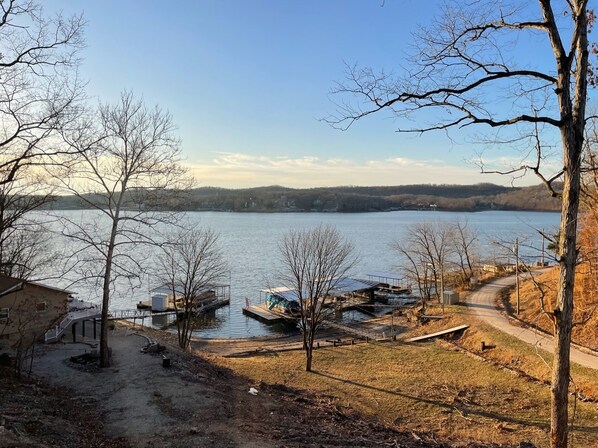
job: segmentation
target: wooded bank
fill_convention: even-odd
[[[353,186],[299,189],[274,186],[240,189],[229,189],[210,187],[196,188],[183,194],[165,191],[150,203],[137,204],[133,195],[127,199],[128,207],[162,210],[199,211],[265,212],[366,212],[408,210],[476,211],[495,210],[560,211],[560,201],[549,196],[543,186],[519,187],[505,187],[487,183],[472,185],[416,185],[373,187],[359,187]],[[83,209],[89,206],[74,196],[60,196],[55,198],[45,207],[57,209]],[[94,200],[101,203],[103,198],[98,194]]]

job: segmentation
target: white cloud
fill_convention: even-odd
[[[276,184],[291,187],[309,187],[351,185],[395,185],[428,183],[445,184],[471,184],[483,182],[492,182],[507,185],[512,179],[507,176],[481,174],[477,166],[463,162],[459,165],[451,165],[438,160],[420,160],[401,157],[397,157],[359,162],[354,160],[338,158],[325,159],[313,156],[306,156],[294,158],[281,156],[271,157],[237,153],[221,152],[209,161],[191,163],[187,164],[199,185],[235,188],[271,185]],[[524,182],[518,181],[518,184],[534,184],[538,181],[530,176]]]

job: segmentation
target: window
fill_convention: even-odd
[[[9,313],[10,309],[8,308],[0,308],[0,322],[7,321],[9,318]]]
[[[46,311],[47,307],[47,303],[45,302],[40,302],[36,304],[36,312],[41,312]]]

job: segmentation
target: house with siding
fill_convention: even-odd
[[[26,349],[38,340],[43,339],[44,335],[48,329],[54,326],[64,318],[67,313],[67,306],[70,292],[65,290],[18,278],[0,275],[0,353]]]

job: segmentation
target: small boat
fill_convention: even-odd
[[[294,316],[301,314],[301,308],[299,303],[297,300],[289,299],[277,294],[273,293],[268,293],[266,296],[266,300],[265,302],[268,310],[275,310]]]

